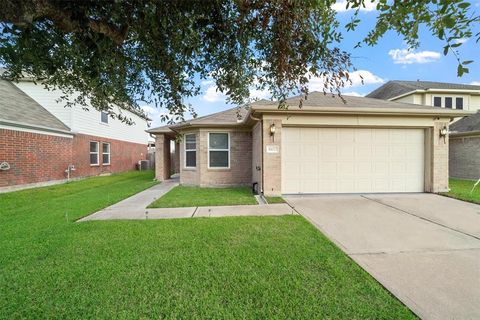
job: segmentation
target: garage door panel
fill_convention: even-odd
[[[379,192],[423,192],[424,184],[424,129],[384,129],[362,128],[287,128],[282,129],[282,192],[287,193],[356,193]]]

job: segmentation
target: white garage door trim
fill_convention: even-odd
[[[409,192],[424,192],[425,152],[425,129],[373,128],[316,128],[282,127],[282,194],[352,193],[386,193]]]

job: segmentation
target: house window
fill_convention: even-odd
[[[102,164],[105,165],[110,165],[110,143],[102,143]]]
[[[196,166],[196,134],[186,134],[185,137],[185,167],[188,168],[195,168]]]
[[[107,113],[103,111],[101,111],[101,122],[107,124],[108,124],[109,118]]]
[[[98,165],[99,163],[99,143],[95,141],[91,141],[90,144],[90,165]]]
[[[209,168],[229,168],[230,160],[230,152],[229,133],[209,133],[208,150],[209,164]]]
[[[442,101],[441,97],[435,97],[433,98],[434,102],[433,100],[434,104],[434,107],[441,107],[441,101],[442,103],[441,99]]]
[[[451,109],[453,105],[453,98],[451,97],[445,97],[445,106],[446,108],[450,108]]]
[[[458,109],[462,110],[463,108],[463,98],[461,97],[457,97],[456,100],[456,109]]]

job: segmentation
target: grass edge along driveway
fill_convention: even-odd
[[[152,174],[138,172],[84,180],[64,185],[22,191],[0,195],[0,289],[0,318],[104,318],[188,318],[193,319],[216,318],[238,319],[266,318],[399,319],[416,318],[411,312],[316,229],[300,216],[154,220],[144,221],[94,221],[78,223],[73,221],[153,185]]]
[[[480,204],[480,184],[472,191],[473,186],[477,182],[473,180],[453,179],[449,179],[449,183],[450,191],[445,193],[441,193],[442,195],[453,198],[473,203]]]
[[[205,187],[187,186],[179,185],[174,188],[148,206],[150,208],[163,208],[186,207],[213,206],[246,205],[256,205],[257,203],[250,187],[209,188]]]

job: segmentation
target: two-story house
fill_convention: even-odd
[[[8,190],[30,186],[34,186],[60,182],[66,179],[134,170],[138,161],[146,159],[149,134],[145,131],[148,127],[148,119],[140,113],[134,113],[124,110],[119,110],[134,121],[134,125],[129,125],[115,118],[110,117],[107,113],[98,111],[92,107],[86,110],[80,106],[68,107],[60,100],[62,93],[58,91],[50,91],[28,79],[16,83],[6,80],[0,80],[0,189]]]
[[[450,124],[449,133],[449,175],[454,178],[471,179],[480,179],[480,112],[480,86],[452,83],[448,83],[425,81],[403,81],[395,80],[388,82],[367,95],[367,97],[415,104],[432,106],[440,108],[457,109],[478,112],[474,114],[463,118],[459,118]]]

